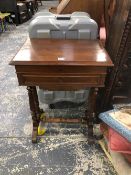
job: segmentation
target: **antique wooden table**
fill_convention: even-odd
[[[29,101],[33,124],[32,142],[37,142],[38,126],[39,126],[41,111],[37,94],[36,86],[48,90],[77,90],[81,89],[90,88],[90,93],[88,101],[89,105],[88,118],[88,123],[89,137],[91,138],[93,135],[93,118],[95,114],[95,107],[97,92],[99,87],[104,87],[105,78],[107,73],[107,68],[113,66],[113,64],[107,53],[104,49],[99,41],[77,40],[66,40],[44,39],[35,39],[29,40],[29,38],[11,62],[10,64],[15,66],[16,72],[20,86],[27,86],[28,93],[29,97]]]

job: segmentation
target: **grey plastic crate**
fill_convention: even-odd
[[[98,28],[97,24],[94,20],[90,18],[89,14],[84,12],[75,12],[70,15],[56,15],[49,12],[41,12],[37,14],[37,15],[31,22],[29,26],[29,37],[32,38],[58,38],[59,35],[59,39],[90,39],[92,40],[97,38],[98,34]],[[67,20],[58,20],[57,17],[68,17],[71,19]],[[74,33],[75,33],[75,35],[71,35]]]
[[[62,101],[64,101],[76,103],[82,103],[86,101],[88,97],[89,91],[89,89],[76,91],[50,91],[38,89],[38,94],[39,98],[42,103],[50,104],[55,103]]]

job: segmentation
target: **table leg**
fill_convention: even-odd
[[[32,87],[33,94],[34,98],[35,108],[37,116],[40,116],[41,114],[41,110],[39,106],[39,102],[37,92],[36,87]]]
[[[27,88],[28,92],[29,100],[30,109],[32,117],[33,123],[33,128],[32,137],[32,141],[33,143],[37,143],[38,128],[40,120],[40,116],[41,112],[39,107],[39,103],[37,94],[36,87],[28,86]]]
[[[93,140],[93,121],[95,116],[96,108],[96,101],[98,90],[98,88],[91,88],[89,96],[89,99],[88,104],[89,108],[88,111],[89,109],[88,116],[88,136],[89,142],[92,142]]]

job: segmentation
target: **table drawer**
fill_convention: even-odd
[[[107,68],[106,67],[88,66],[28,66],[30,65],[26,66],[22,66],[18,65],[20,66],[16,66],[16,72],[18,73],[35,74],[42,74],[46,75],[53,74],[75,74],[73,73],[78,74],[104,74],[105,76]]]
[[[74,76],[48,76],[40,75],[22,74],[18,73],[17,76],[18,74],[19,85],[24,85],[28,86],[32,85],[36,86],[40,85],[44,86],[45,85],[47,86],[51,84],[57,85],[61,84],[59,85],[74,84],[74,85],[81,84],[87,86],[87,87],[92,86],[102,86],[100,87],[104,86],[105,76],[103,75],[88,75],[82,76],[84,75]]]

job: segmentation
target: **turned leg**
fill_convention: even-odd
[[[39,102],[37,92],[36,87],[32,87],[33,96],[35,105],[35,109],[37,116],[38,119],[41,114],[41,110],[39,106]]]
[[[28,92],[29,100],[30,109],[32,117],[33,123],[33,128],[32,137],[32,141],[33,143],[37,143],[38,128],[40,120],[39,117],[40,111],[38,99],[37,94],[36,87],[28,86],[27,88]]]
[[[88,114],[88,134],[89,142],[92,142],[93,140],[93,121],[95,116],[96,106],[96,101],[98,90],[98,88],[91,88],[90,91],[88,104],[89,108],[88,111],[89,109]]]

